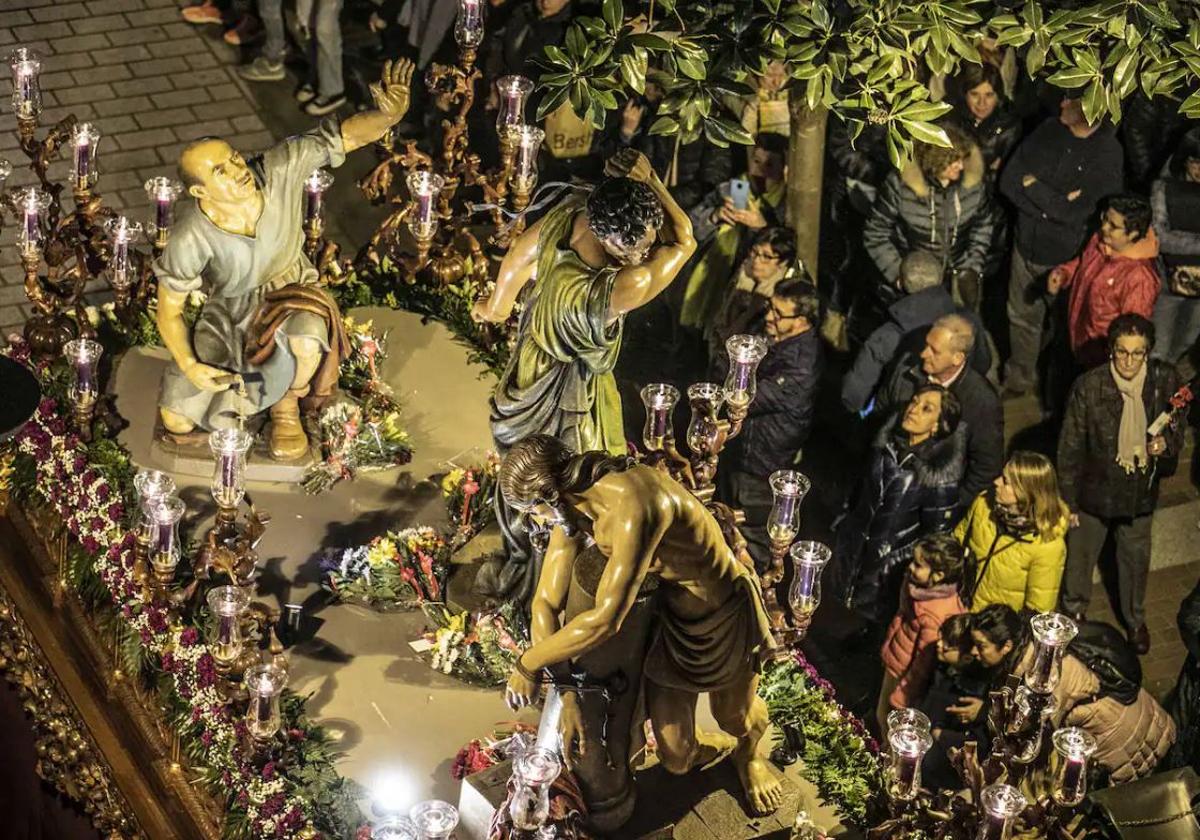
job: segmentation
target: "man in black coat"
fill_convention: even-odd
[[[1089,605],[1094,567],[1110,534],[1115,537],[1120,612],[1131,641],[1141,655],[1149,651],[1150,641],[1145,623],[1144,602],[1151,552],[1152,515],[1157,505],[1160,479],[1173,473],[1183,440],[1182,423],[1173,423],[1152,435],[1149,428],[1164,410],[1181,382],[1173,366],[1148,358],[1154,342],[1154,325],[1143,316],[1126,312],[1112,321],[1107,335],[1111,362],[1091,369],[1077,379],[1071,391],[1059,439],[1058,462],[1060,493],[1072,512],[1072,528],[1068,533],[1068,552],[1061,593],[1062,608],[1074,617],[1084,617]]]
[[[970,320],[976,336],[984,336],[983,325],[976,314],[957,305],[943,283],[941,261],[930,252],[917,250],[907,255],[901,263],[900,284],[905,294],[888,306],[889,320],[874,330],[859,350],[852,367],[843,378],[841,397],[844,407],[851,412],[862,412],[869,403],[885,371],[900,354],[914,350],[919,353],[930,325],[941,316],[957,312]],[[987,376],[993,359],[987,341],[976,340],[968,361],[973,370]]]
[[[956,313],[939,317],[926,334],[924,348],[918,356],[909,352],[899,363],[886,386],[879,392],[875,413],[884,417],[906,405],[919,386],[931,382],[945,387],[955,395],[961,404],[962,420],[966,425],[966,468],[959,492],[960,509],[964,510],[978,494],[990,486],[1001,471],[1004,461],[1003,411],[996,391],[983,375],[970,367],[967,361],[977,338],[970,320]]]
[[[1107,123],[1087,124],[1078,99],[1063,99],[1059,117],[1047,119],[1017,147],[1001,174],[1000,191],[1018,210],[1007,302],[1012,353],[1006,366],[1005,393],[1015,395],[1027,392],[1036,384],[1036,368],[1047,310],[1044,282],[1049,270],[1075,257],[1086,240],[1098,200],[1123,189],[1123,152],[1113,127]]]
[[[722,456],[723,470],[719,474],[721,500],[745,511],[746,525],[742,530],[759,570],[764,570],[769,561],[769,543],[765,526],[773,500],[767,478],[775,471],[792,468],[812,426],[815,395],[823,366],[822,344],[816,328],[820,321],[820,301],[813,287],[803,280],[782,280],[775,288],[762,328],[770,347],[759,365],[756,377],[756,395],[739,435],[730,442]],[[717,366],[723,375],[728,360]]]

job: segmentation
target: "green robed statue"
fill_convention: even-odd
[[[606,166],[607,177],[585,198],[575,194],[565,199],[515,240],[502,262],[493,294],[475,306],[475,318],[500,323],[509,317],[520,290],[533,278],[534,285],[521,317],[516,346],[491,400],[491,428],[496,445],[502,452],[532,434],[551,434],[576,452],[603,450],[619,455],[627,451],[620,402],[613,371],[620,351],[624,315],[651,301],[670,284],[696,249],[691,224],[643,155],[629,149],[613,157]],[[539,571],[530,565],[527,538],[497,493],[497,517],[507,540],[508,562],[496,575],[484,574],[476,584],[485,594],[530,601]]]

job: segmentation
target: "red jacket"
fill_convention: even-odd
[[[948,584],[920,589],[907,580],[901,599],[900,610],[890,623],[881,651],[881,657],[887,673],[900,681],[889,699],[893,708],[907,708],[916,705],[924,696],[936,662],[936,647],[941,625],[948,617],[968,611],[958,595],[957,585]]]
[[[1102,243],[1099,234],[1093,234],[1079,256],[1054,270],[1065,273],[1063,288],[1069,288],[1068,313],[1068,333],[1072,350],[1077,360],[1087,368],[1102,363],[1107,357],[1106,335],[1109,324],[1120,314],[1135,313],[1151,318],[1160,285],[1156,264],[1159,246],[1154,230],[1150,228],[1146,235],[1122,252],[1116,252]]]

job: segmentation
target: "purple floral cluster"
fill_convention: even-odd
[[[794,660],[805,676],[807,680],[824,694],[826,700],[834,707],[841,718],[849,727],[854,734],[862,738],[868,750],[872,753],[878,755],[880,751],[879,743],[869,732],[861,719],[843,707],[837,702],[834,686],[819,673],[816,668],[809,663],[801,650],[797,647],[793,652]]]

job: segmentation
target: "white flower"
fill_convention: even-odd
[[[88,321],[94,328],[100,325],[100,314],[98,310],[95,306],[86,306],[84,312]]]

